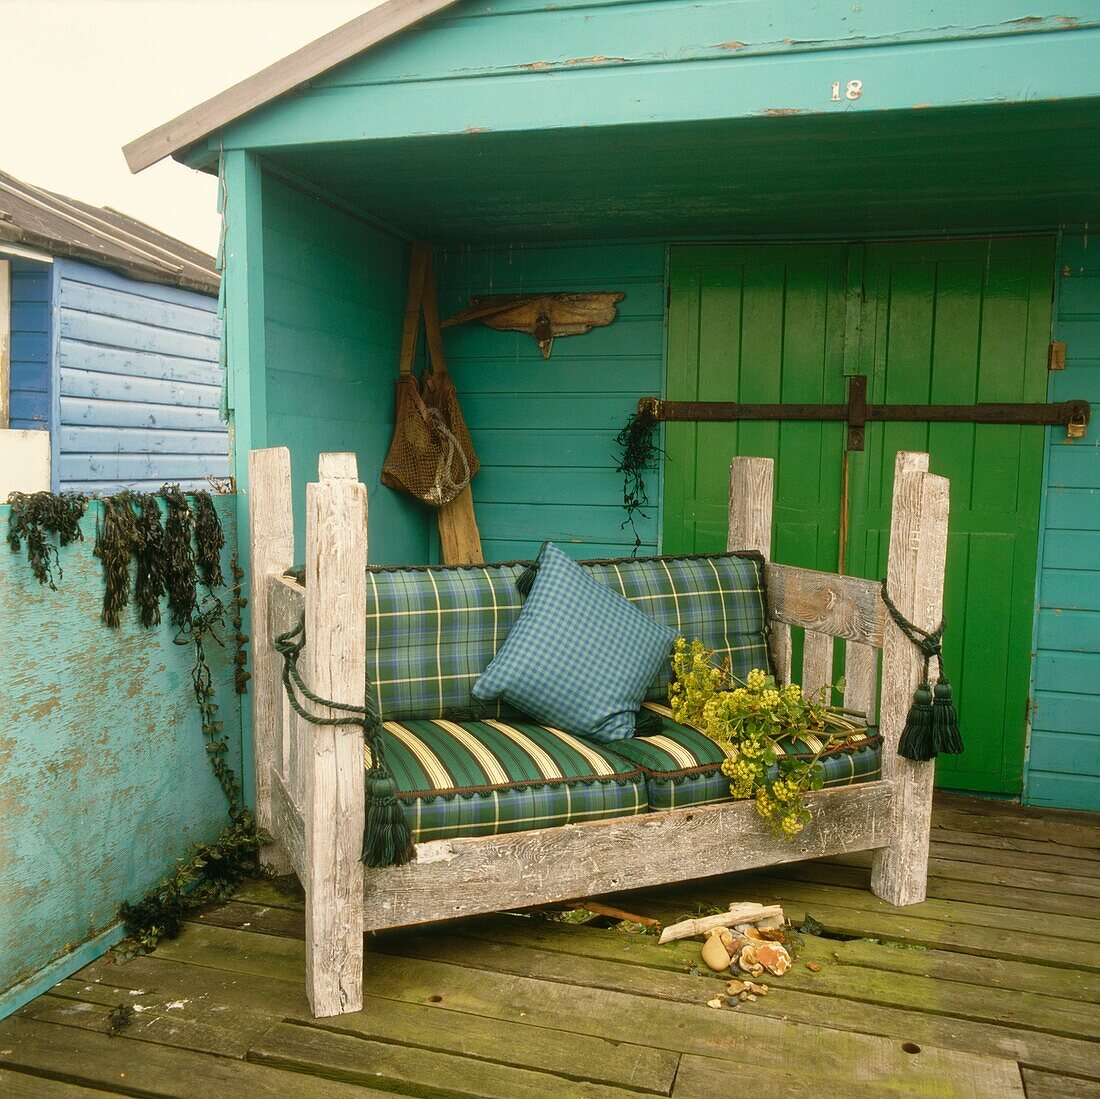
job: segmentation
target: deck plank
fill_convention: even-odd
[[[439,1007],[430,1003],[407,1003],[366,995],[363,1010],[324,1024],[370,1039],[515,1065],[545,1073],[568,1067],[568,1074],[576,1079],[667,1095],[677,1070],[678,1056],[675,1052],[601,1038],[527,1026],[508,1020],[491,1021],[461,1014],[449,1015],[446,1027],[439,1027]],[[149,957],[138,957],[121,967],[105,957],[82,970],[78,979],[62,983],[61,992],[75,999],[91,996],[105,1003],[116,1002],[133,990],[143,991],[136,1002],[161,1001],[176,1002],[185,997],[212,1005],[218,1011],[236,1013],[262,1004],[277,1005],[278,1015],[269,1021],[295,1020],[309,1024],[313,1021],[301,982],[253,974],[244,979],[238,974],[171,961],[159,951]]]
[[[953,1099],[1023,1099],[1025,1094],[1019,1071],[1013,1063],[992,1058],[968,1061],[954,1078],[949,1093],[941,1090],[937,1081],[931,1081],[924,1074],[917,1054],[911,1057],[908,1070],[884,1077],[875,1065],[853,1064],[850,1071],[851,1091],[846,1093],[864,1099],[903,1096],[915,1098],[951,1095]],[[722,1062],[714,1059],[688,1055],[684,1058],[671,1099],[710,1099],[730,1093],[729,1067]],[[782,1073],[772,1070],[758,1080],[757,1087],[771,1099],[806,1099],[806,1095],[822,1095],[821,1082],[815,1075],[812,1061],[803,1057],[793,1073]]]
[[[1071,1077],[1024,1068],[1022,1073],[1027,1099],[1100,1099],[1100,1082]]]
[[[88,1087],[7,1069],[0,1069],[0,1094],[7,1099],[106,1099],[111,1096],[118,1096],[119,1092]]]
[[[732,1010],[717,1012],[704,1006],[704,1001],[723,986],[708,980],[704,997],[698,983],[687,998],[668,999],[655,996],[652,975],[643,972],[641,983],[630,993],[563,982],[557,969],[546,980],[508,971],[494,951],[493,970],[472,967],[473,952],[468,944],[460,964],[367,952],[366,992],[414,1004],[436,1001],[441,1010],[523,1022],[527,1025],[710,1056],[757,1069],[788,1065],[791,1047],[802,1049],[805,1031],[786,1020]],[[239,943],[241,933],[211,926],[199,928],[168,946],[179,961],[226,968],[235,973],[280,975],[289,981],[300,981],[304,956],[301,941],[256,934],[246,946]],[[814,1034],[814,1067],[819,1079],[846,1080],[853,1059],[879,1062],[887,1075],[908,1059],[897,1040],[825,1027]],[[923,1071],[946,1088],[956,1075],[955,1058],[967,1051],[952,1052],[928,1042],[923,1052]],[[620,979],[626,980],[637,967],[621,966]]]
[[[290,1087],[293,1094],[310,1099],[361,1099],[365,1096],[382,1096],[384,1092],[304,1075],[294,1077],[292,1086],[283,1072],[262,1065],[139,1041],[122,1041],[88,1031],[12,1016],[0,1023],[0,1067],[7,1066],[85,1086],[124,1087],[126,1093],[169,1099],[192,1099],[196,1096],[247,1096],[251,1099],[285,1099]]]
[[[640,1095],[638,1089],[625,1089],[569,1078],[569,1062],[563,1063],[561,1073],[554,1075],[430,1050],[380,1042],[299,1023],[282,1023],[273,1028],[250,1050],[250,1059],[270,1066],[311,1073],[357,1085],[370,1084],[406,1094],[433,1094],[445,1080],[447,1093],[487,1099],[543,1099],[552,1094],[563,1099],[626,1099]]]

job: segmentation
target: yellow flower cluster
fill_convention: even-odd
[[[720,771],[729,780],[731,795],[736,798],[755,797],[757,811],[781,834],[789,838],[801,831],[811,818],[803,803],[805,793],[820,786],[820,766],[816,757],[808,763],[780,757],[776,746],[781,739],[800,737],[812,729],[829,744],[829,729],[852,721],[832,715],[826,703],[832,688],[824,689],[819,699],[805,697],[798,684],[779,686],[767,671],[753,668],[741,683],[732,679],[728,666],[720,668],[713,664],[714,653],[697,640],[679,638],[672,656],[673,679],[668,693],[675,721],[695,727],[715,741],[727,755]]]

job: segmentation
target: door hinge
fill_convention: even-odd
[[[1052,341],[1049,346],[1048,351],[1048,371],[1054,371],[1065,370],[1066,361],[1066,345],[1065,341]]]

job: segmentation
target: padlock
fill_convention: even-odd
[[[1067,423],[1067,438],[1072,439],[1083,438],[1086,433],[1087,424],[1086,419],[1083,413],[1079,413],[1070,417]]]

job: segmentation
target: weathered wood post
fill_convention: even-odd
[[[934,774],[934,762],[913,762],[898,755],[897,748],[923,667],[923,657],[888,616],[885,624],[881,700],[882,776],[894,783],[891,845],[875,851],[871,881],[873,893],[894,905],[908,905],[925,900]],[[887,578],[888,591],[902,615],[921,628],[934,629],[941,620],[948,525],[949,481],[928,472],[928,454],[901,451],[896,456]]]
[[[311,726],[312,738],[305,752],[306,796],[304,810],[307,992],[315,1017],[326,1017],[362,1008],[363,924],[363,869],[360,860],[363,839],[365,786],[363,730],[355,725]],[[367,541],[366,488],[358,482],[354,454],[326,455],[320,456],[319,482],[307,486],[306,616],[305,680],[318,696],[360,707],[365,701],[365,620]],[[318,716],[347,716],[323,707],[314,708]]]
[[[730,468],[727,551],[755,550],[770,560],[772,541],[772,516],[774,485],[774,463],[772,459],[756,457],[733,457]]]
[[[768,458],[754,457],[733,457],[730,468],[728,516],[727,551],[755,550],[770,560],[772,548],[772,523],[774,488],[774,461]],[[770,623],[769,648],[777,678],[784,683],[790,682],[790,626],[782,623]]]
[[[269,576],[281,574],[292,567],[295,549],[292,507],[290,453],[286,447],[252,450],[249,455],[249,502],[252,687],[252,726],[256,816],[258,825],[272,833],[272,769],[277,765],[278,739],[282,709],[281,658],[272,645],[269,617]],[[283,847],[277,840],[261,849],[261,861],[276,874],[290,874],[292,867]]]

